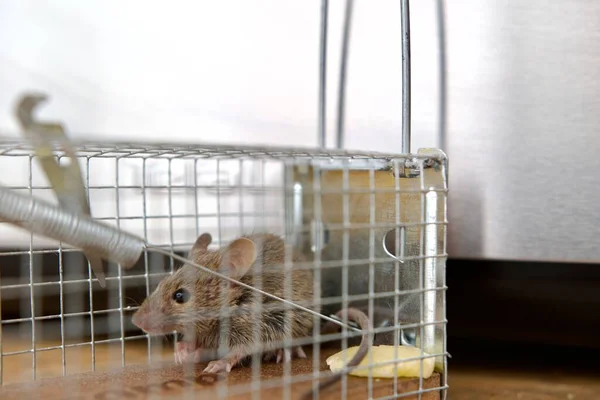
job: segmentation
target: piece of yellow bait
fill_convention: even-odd
[[[370,375],[374,378],[393,378],[395,365],[397,365],[397,377],[419,377],[421,372],[421,357],[429,357],[422,360],[423,366],[423,378],[426,379],[430,377],[434,370],[435,357],[431,357],[420,349],[415,347],[405,346],[380,345],[372,347],[369,353],[361,362],[348,373],[351,375],[365,377]],[[359,348],[358,345],[339,352],[327,358],[326,362],[333,373],[338,372],[342,370],[348,361],[350,361]],[[413,360],[405,361],[403,360],[417,358]],[[377,365],[384,363],[384,365]]]

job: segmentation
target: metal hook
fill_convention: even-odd
[[[391,250],[390,252],[386,245],[386,241],[387,235],[393,230],[390,230],[383,236],[382,241],[382,246],[384,250],[384,251],[388,256],[401,263],[404,264],[404,260],[400,259],[399,255],[393,254],[392,254]],[[397,237],[395,237],[397,243],[397,245],[399,241]],[[404,225],[399,229],[405,229]]]
[[[27,93],[18,101],[16,109],[16,116],[23,130],[24,135],[30,139],[34,147],[35,153],[54,191],[60,206],[64,209],[76,214],[91,216],[90,209],[80,167],[77,161],[75,152],[71,146],[62,124],[57,122],[41,122],[36,120],[33,115],[34,110],[41,104],[49,100],[47,95],[39,93]],[[102,260],[99,256],[89,252],[83,252],[88,259],[92,270],[100,283],[101,287],[105,287],[105,274],[103,268]],[[71,161],[68,165],[63,166],[55,159],[53,149],[53,142],[59,142],[62,148]]]

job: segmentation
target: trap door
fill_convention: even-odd
[[[376,344],[402,344],[420,346],[429,354],[443,354],[445,350],[445,298],[446,222],[446,156],[436,149],[421,149],[417,156],[407,156],[392,160],[348,160],[323,163],[314,161],[309,165],[290,165],[286,174],[288,193],[286,205],[287,235],[309,260],[316,260],[320,270],[315,271],[315,279],[321,282],[324,315],[329,315],[348,305],[359,308],[373,316],[374,328],[388,328],[375,336]],[[437,356],[436,370],[444,371],[444,357]]]

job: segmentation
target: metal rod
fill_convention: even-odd
[[[36,351],[37,343],[36,337],[35,304],[35,292],[33,284],[34,282],[34,268],[33,261],[34,263],[33,246],[33,232],[30,232],[29,239],[29,253],[28,262],[29,272],[30,302],[31,324],[31,338],[32,360],[32,376],[33,380],[36,380],[37,374],[37,355]],[[32,187],[33,177],[32,170],[33,158],[30,154],[29,158],[28,175],[29,196],[32,196]],[[10,203],[6,202],[7,210]],[[4,202],[0,203],[4,206]]]
[[[409,4],[409,0],[401,0],[401,20],[402,42],[402,153],[406,154],[410,153],[411,145],[411,81],[410,40],[410,27]]]
[[[59,298],[60,320],[61,360],[62,370],[62,374],[64,377],[67,373],[66,363],[65,340],[65,317],[64,319],[65,312],[64,297],[65,299],[64,282],[64,255],[62,251],[62,243],[59,243],[58,264],[59,262]]]
[[[347,0],[346,5],[344,21],[344,25],[342,43],[342,49],[340,65],[340,72],[338,93],[337,128],[337,140],[336,145],[339,150],[344,147],[344,127],[345,105],[346,78],[347,72],[348,48],[353,5],[354,4],[354,0]]]
[[[96,338],[94,316],[94,308],[93,275],[92,265],[88,261],[88,279],[89,301],[89,310],[90,332],[90,341],[91,363],[91,368],[92,372],[96,372]],[[88,156],[86,159],[86,180],[85,185],[88,189],[88,194],[89,196],[90,180],[90,159]]]
[[[320,148],[326,148],[326,76],[327,46],[328,9],[328,0],[322,0],[321,5],[321,22],[320,39],[319,62],[319,98],[318,121],[318,142]]]
[[[121,366],[125,367],[126,364],[125,359],[125,343],[124,339],[125,335],[123,301],[124,296],[123,280],[122,268],[117,268],[117,275],[118,279],[117,281],[119,309],[119,327],[121,339],[120,343],[121,345]],[[115,193],[116,217],[116,225],[118,229],[120,229],[121,223],[120,224],[121,204],[119,185],[120,180],[119,175],[119,164],[120,158],[115,158]],[[112,318],[109,321],[110,324],[113,320]],[[137,257],[141,256],[141,252]]]
[[[439,127],[439,147],[446,152],[447,120],[447,75],[446,42],[445,11],[444,0],[437,0],[436,5],[436,11],[438,32],[439,64],[439,115],[438,119]],[[448,385],[447,357],[443,356],[443,366],[442,383],[443,387]],[[442,349],[446,352],[447,340],[447,332],[445,324],[444,326],[442,340]],[[443,319],[446,320],[446,299],[445,292],[442,296],[442,307]],[[444,227],[443,234],[443,254],[446,250],[446,230]],[[447,396],[447,390],[441,391],[441,400],[446,400]],[[444,213],[447,209],[447,196],[444,196]],[[442,286],[445,286],[446,282],[445,271]],[[439,266],[444,269],[445,264]]]
[[[2,335],[2,324],[0,321],[0,385],[4,384],[3,383],[4,377],[4,366],[3,368],[4,361],[3,354],[4,352],[2,342],[3,344]],[[2,271],[0,268],[0,316],[3,315],[2,312],[2,287],[3,289],[2,282]]]
[[[447,116],[447,87],[446,64],[446,48],[445,23],[444,0],[437,0],[437,17],[438,35],[439,57],[439,121],[439,145],[441,149],[445,151],[446,142]]]

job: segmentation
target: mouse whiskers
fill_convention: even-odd
[[[126,304],[125,307],[132,307],[130,306],[139,307],[140,305],[140,303],[134,299],[126,296],[125,299],[125,300],[130,301],[134,304]]]

